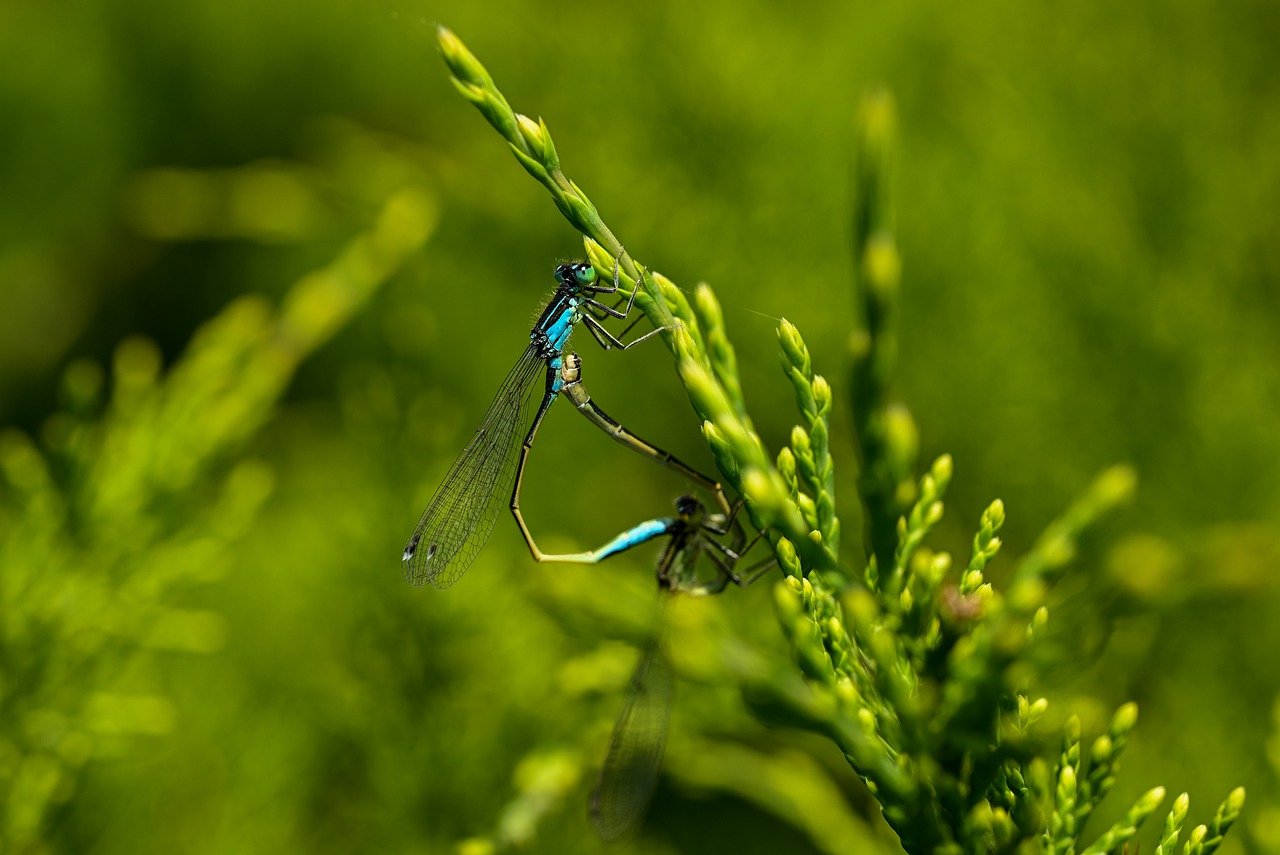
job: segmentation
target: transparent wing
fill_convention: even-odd
[[[639,829],[657,783],[665,749],[674,691],[673,674],[655,636],[643,649],[614,729],[607,756],[591,798],[591,820],[598,834],[605,842],[616,842],[632,838]]]
[[[429,583],[438,588],[448,588],[465,573],[492,532],[501,505],[500,496],[509,493],[514,478],[516,462],[527,422],[534,378],[544,371],[544,363],[532,343],[507,375],[474,436],[455,462],[421,517],[404,551],[403,558],[405,578],[414,585]]]

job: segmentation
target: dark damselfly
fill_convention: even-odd
[[[643,821],[661,770],[674,694],[674,676],[662,646],[662,618],[673,594],[700,596],[720,593],[731,582],[746,587],[777,563],[771,556],[738,573],[735,566],[760,538],[759,533],[749,542],[736,518],[741,502],[727,515],[709,513],[695,497],[682,495],[676,502],[676,516],[645,521],[624,532],[590,555],[598,562],[656,538],[669,538],[654,570],[661,597],[659,620],[642,647],[614,728],[605,760],[591,796],[590,809],[592,823],[602,840],[615,843],[634,836]],[[709,580],[699,577],[698,558],[705,556],[715,571]],[[565,556],[547,556],[547,560],[562,560]],[[720,542],[728,535],[729,544]]]
[[[505,492],[517,474],[517,458],[522,464],[540,422],[559,391],[563,352],[576,325],[583,322],[602,347],[625,350],[661,332],[657,328],[625,344],[601,324],[607,317],[626,319],[635,305],[634,289],[621,310],[596,301],[595,297],[619,292],[617,267],[612,285],[602,284],[595,268],[586,261],[561,264],[555,270],[557,287],[531,331],[529,344],[505,378],[473,438],[459,456],[422,515],[402,555],[406,579],[417,586],[428,582],[441,589],[450,586],[464,574],[492,532],[498,511],[497,495]],[[534,382],[541,369],[545,377],[545,390],[525,440],[525,454],[517,455],[521,425],[527,424]]]

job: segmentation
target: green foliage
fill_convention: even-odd
[[[432,228],[430,205],[407,189],[387,201],[372,228],[353,239],[331,263],[301,278],[277,310],[261,297],[242,297],[198,331],[186,353],[165,371],[157,346],[144,339],[128,339],[115,353],[109,402],[99,405],[105,380],[97,366],[83,362],[71,365],[64,378],[64,409],[45,424],[39,444],[15,430],[0,436],[0,566],[5,567],[0,606],[6,616],[0,636],[0,657],[6,664],[0,704],[0,841],[19,852],[41,841],[48,812],[74,795],[80,768],[97,756],[119,754],[130,739],[169,733],[175,726],[175,708],[158,687],[138,675],[158,650],[208,654],[222,648],[227,627],[221,614],[182,606],[189,589],[221,579],[272,488],[272,467],[244,453],[244,444],[268,418],[300,362],[341,328],[423,243]]]
[[[918,430],[907,408],[891,397],[891,385],[897,360],[898,344],[894,314],[898,308],[901,264],[894,235],[890,178],[895,118],[892,100],[886,92],[877,92],[864,99],[857,124],[856,201],[853,229],[853,245],[862,323],[851,338],[851,402],[862,466],[859,488],[866,507],[866,542],[886,551],[874,552],[879,567],[891,566],[893,535],[899,518],[913,500],[914,473],[919,453]]]
[[[774,685],[771,695],[790,707],[790,715],[835,742],[874,798],[907,852],[1012,852],[1039,838],[1045,853],[1075,854],[1087,820],[1114,785],[1118,762],[1137,718],[1137,705],[1127,703],[1082,758],[1080,720],[1068,719],[1057,766],[1046,780],[1040,742],[1030,728],[1047,703],[1029,702],[1016,681],[1046,620],[1048,592],[1075,558],[1077,541],[1088,528],[1132,493],[1135,478],[1125,466],[1109,470],[1038,539],[1017,566],[1007,600],[983,579],[983,571],[1002,545],[995,535],[1004,522],[1004,506],[997,499],[982,516],[972,557],[958,584],[949,582],[951,557],[924,547],[941,518],[954,467],[949,456],[938,457],[913,491],[900,480],[915,458],[915,428],[904,407],[887,403],[896,349],[894,318],[899,282],[886,178],[892,110],[886,95],[877,92],[861,111],[858,210],[854,228],[865,322],[853,349],[855,419],[864,470],[861,488],[868,524],[863,585],[841,563],[830,440],[831,386],[814,371],[809,351],[796,327],[783,319],[778,330],[784,372],[792,384],[802,421],[773,466],[748,417],[721,311],[709,287],[699,286],[692,315],[678,288],[627,258],[628,288],[645,287],[644,309],[654,324],[667,329],[669,346],[721,473],[744,496],[754,521],[768,536],[785,576],[775,587],[775,611],[812,697],[790,697]],[[514,113],[482,65],[450,30],[440,26],[438,40],[457,87],[507,141],[520,164],[547,188],[569,223],[583,233],[590,259],[601,269],[624,252],[582,190],[564,176],[546,123]],[[1159,786],[1140,797],[1121,819],[1081,851],[1093,855],[1119,851],[1166,797]],[[1244,790],[1236,789],[1220,809],[1211,828],[1193,831],[1187,853],[1213,851],[1240,812]],[[1175,842],[1186,803],[1178,802],[1165,828]]]
[[[489,834],[534,852],[598,852],[584,807],[653,597],[648,553],[589,570],[532,566],[512,527],[500,525],[469,577],[446,598],[407,592],[397,566],[406,533],[517,353],[555,261],[576,253],[543,192],[441,75],[431,20],[449,21],[483,57],[508,98],[545,116],[563,163],[627,247],[671,276],[645,280],[718,367],[712,326],[738,346],[717,384],[766,450],[809,533],[812,496],[789,445],[799,414],[793,376],[778,377],[773,316],[786,315],[833,390],[829,429],[842,565],[860,580],[873,526],[860,494],[884,484],[877,566],[890,568],[923,468],[947,451],[956,461],[943,516],[916,551],[955,557],[940,596],[1004,594],[1027,549],[1101,462],[1126,459],[1142,474],[1142,492],[1080,534],[1028,620],[1036,638],[1005,676],[1018,691],[1006,721],[1046,758],[1029,780],[1008,765],[993,808],[1032,803],[1045,818],[1064,719],[1080,717],[1082,782],[1114,708],[1133,697],[1144,714],[1076,848],[1090,845],[1155,781],[1192,797],[1174,852],[1236,782],[1248,787],[1250,804],[1219,852],[1280,852],[1280,775],[1259,750],[1280,684],[1273,651],[1280,645],[1280,385],[1274,212],[1280,205],[1280,131],[1272,0],[1209,4],[812,4],[801,17],[782,4],[547,4],[403,3],[86,0],[70,16],[60,4],[0,3],[0,423],[39,451],[60,493],[71,494],[43,424],[74,419],[101,424],[109,412],[71,406],[93,363],[110,398],[113,352],[152,340],[167,376],[208,321],[249,293],[279,307],[291,282],[334,259],[406,187],[441,212],[436,236],[295,370],[266,421],[166,500],[187,538],[221,546],[157,602],[180,615],[179,638],[122,660],[114,643],[98,647],[102,674],[48,673],[46,698],[108,697],[97,720],[155,723],[150,733],[95,732],[87,761],[66,767],[29,843],[0,849],[46,853],[453,852],[456,840]],[[878,743],[848,725],[852,704],[814,686],[830,674],[822,644],[793,649],[778,630],[773,584],[677,607],[669,636],[680,688],[664,775],[637,851],[899,852],[898,840],[836,744],[875,763]],[[638,517],[667,513],[680,479],[625,455],[558,406],[551,412],[528,483],[531,524],[549,546],[591,547]],[[740,456],[710,422],[700,435],[656,341],[624,357],[586,354],[593,393],[611,413],[707,472]],[[0,661],[2,711],[20,704],[11,679],[27,661],[79,657],[58,630],[31,623],[49,604],[34,596],[4,604],[0,628],[29,626],[22,659]],[[168,534],[122,531],[97,553],[75,546],[73,577],[93,580],[164,563]],[[848,194],[853,116],[890,116],[883,206]],[[272,485],[237,532],[208,507],[234,468]],[[872,350],[892,356],[874,406],[862,406],[848,365]],[[993,494],[1003,497],[997,551],[974,577],[967,566]],[[867,208],[898,214],[875,225],[881,252],[850,259],[851,226]],[[892,290],[874,339],[865,334],[868,260]],[[879,476],[862,464],[860,418],[877,412],[886,450]],[[55,581],[31,569],[27,546],[4,539],[0,579]],[[129,452],[183,467],[184,452],[155,436]],[[0,530],[16,532],[28,509],[6,480]],[[843,571],[808,575],[837,591],[828,623],[849,613]],[[712,280],[719,319],[702,322],[697,277]],[[213,419],[183,430],[199,451],[226,427]],[[1161,835],[1159,811],[1126,846],[1149,852]],[[22,745],[59,730],[58,717],[32,717]],[[857,107],[868,81],[884,81],[896,97]],[[800,554],[779,540],[791,574],[802,575]],[[974,675],[1001,652],[975,646]],[[800,593],[801,632],[819,636]],[[861,155],[852,174],[885,177]],[[37,760],[24,781],[47,787]]]

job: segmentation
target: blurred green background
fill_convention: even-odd
[[[1280,664],[1280,154],[1280,18],[1271,0],[1105,4],[811,3],[802,14],[774,3],[371,3],[123,0],[58,4],[14,0],[0,5],[0,568],[0,774],[7,836],[16,852],[436,852],[495,829],[523,757],[525,787],[557,793],[530,851],[597,851],[583,806],[632,659],[626,644],[650,597],[647,553],[588,570],[535,565],[505,518],[469,575],[448,593],[408,588],[398,566],[404,539],[521,346],[556,261],[581,254],[577,238],[480,117],[452,89],[434,48],[434,22],[448,23],[486,64],[516,109],[548,120],[565,166],[634,255],[686,286],[709,280],[724,303],[758,430],[776,449],[792,426],[790,391],[777,370],[772,317],[785,315],[803,330],[819,370],[843,388],[852,315],[849,181],[854,110],[871,85],[888,86],[900,110],[895,199],[904,269],[899,388],[921,424],[925,458],[951,451],[958,467],[941,544],[962,555],[982,507],[999,495],[1010,511],[1004,539],[1014,555],[1105,465],[1128,460],[1142,477],[1137,501],[1090,540],[1054,611],[1060,657],[1044,688],[1060,712],[1081,711],[1087,731],[1128,698],[1144,712],[1109,813],[1155,783],[1192,793],[1193,820],[1239,783],[1251,794],[1235,850],[1280,852]],[[881,831],[864,793],[832,746],[754,724],[710,669],[683,685],[667,767],[640,849],[657,852],[838,851]],[[641,518],[662,514],[685,484],[623,452],[559,406],[541,435],[524,502],[545,546],[585,548]],[[605,355],[580,339],[594,398],[637,432],[709,469],[693,415],[661,348]],[[688,678],[725,636],[785,659],[764,585],[694,606],[672,631]],[[845,517],[854,520],[848,411],[837,413]]]

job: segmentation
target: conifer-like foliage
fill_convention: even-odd
[[[754,429],[719,302],[706,284],[688,293],[630,255],[580,187],[566,176],[546,122],[515,113],[480,62],[451,31],[441,27],[438,40],[455,85],[499,133],[524,169],[548,190],[561,213],[583,236],[588,256],[600,270],[620,264],[621,283],[663,335],[724,482],[744,498],[752,521],[765,533],[784,574],[774,585],[775,613],[803,682],[738,650],[730,670],[750,708],[828,737],[837,745],[907,852],[1121,852],[1166,800],[1163,787],[1148,790],[1109,829],[1091,828],[1088,821],[1111,790],[1138,713],[1133,703],[1120,707],[1106,732],[1086,743],[1073,716],[1055,738],[1044,733],[1048,702],[1035,694],[1034,649],[1049,619],[1052,587],[1071,565],[1081,533],[1131,494],[1135,478],[1125,466],[1107,470],[1015,561],[1010,583],[1000,591],[985,579],[988,566],[1001,551],[1005,506],[997,499],[979,517],[971,554],[962,564],[929,546],[930,534],[943,515],[954,462],[943,455],[918,474],[918,437],[912,417],[893,390],[900,264],[894,239],[889,180],[894,118],[891,100],[881,92],[868,97],[859,118],[854,241],[859,307],[847,399],[819,372],[798,328],[783,320],[777,330],[783,371],[795,394],[798,416],[787,446],[772,454]],[[548,775],[555,785],[528,785],[491,839],[468,844],[478,852],[522,840],[547,806],[546,793],[571,788],[564,775]],[[1245,793],[1239,788],[1227,797],[1210,822],[1191,830],[1182,852],[1213,853],[1240,813]],[[834,462],[831,451],[831,414],[835,406],[851,407],[860,460]],[[1168,809],[1157,852],[1174,852],[1190,807],[1185,793]],[[861,548],[849,548],[851,520],[862,520]]]
[[[147,676],[158,651],[204,654],[220,650],[227,630],[221,614],[182,605],[191,589],[220,579],[235,562],[235,547],[251,529],[273,486],[272,468],[246,454],[243,447],[268,418],[301,361],[335,334],[424,242],[432,227],[432,209],[420,192],[407,189],[388,198],[373,225],[350,241],[333,261],[298,280],[277,308],[261,297],[241,297],[198,331],[185,353],[166,369],[155,343],[135,337],[117,348],[105,403],[103,371],[91,362],[74,363],[63,378],[63,410],[48,421],[38,441],[14,430],[0,434],[0,650],[0,851],[43,851],[49,813],[75,795],[80,768],[96,757],[119,756],[130,743],[174,730],[178,711]]]

